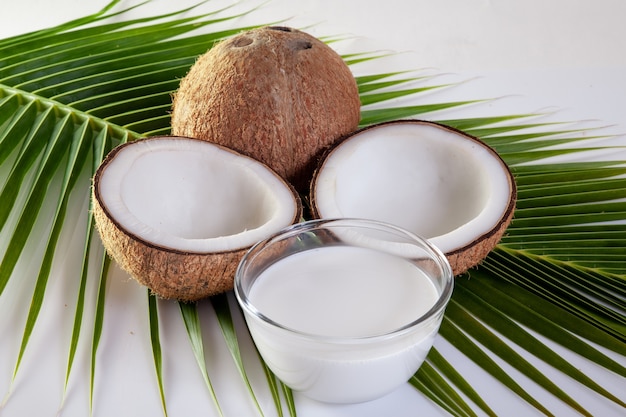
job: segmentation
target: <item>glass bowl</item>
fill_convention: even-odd
[[[426,240],[400,228],[382,222],[360,219],[323,219],[303,222],[287,228],[252,247],[242,259],[235,275],[235,293],[254,342],[267,365],[279,379],[292,389],[318,401],[337,403],[355,403],[376,399],[392,391],[407,381],[420,367],[433,343],[452,292],[454,279],[446,257]]]

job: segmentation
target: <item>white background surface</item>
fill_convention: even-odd
[[[236,23],[258,23],[292,17],[284,23],[293,26],[315,25],[307,31],[315,35],[349,35],[351,39],[336,46],[341,52],[382,50],[402,53],[376,64],[378,70],[417,69],[440,75],[442,80],[466,80],[464,84],[431,97],[445,99],[500,98],[480,106],[458,111],[462,116],[508,114],[549,110],[554,121],[583,121],[590,126],[609,126],[601,132],[619,134],[613,141],[625,146],[626,110],[626,2],[619,0],[574,1],[568,0],[493,1],[483,0],[411,0],[357,1],[317,0],[295,1],[275,0]],[[147,305],[145,291],[116,269],[111,276],[104,333],[100,348],[93,416],[162,416],[157,394],[146,323]],[[7,404],[0,411],[0,416],[54,416],[60,408],[64,379],[67,335],[71,333],[75,289],[59,276],[76,264],[78,256],[70,252],[55,263],[58,277],[49,282],[50,299],[45,306]],[[169,416],[212,415],[212,404],[188,347],[187,337],[174,304],[160,303]],[[96,11],[107,2],[68,0],[45,1],[23,0],[4,3],[0,37],[36,29]],[[300,416],[394,416],[441,415],[439,411],[408,385],[379,401],[353,406],[325,406],[297,397]],[[237,383],[237,377],[208,305],[202,305],[201,312],[207,337],[209,367],[226,416],[254,415],[246,393]],[[0,310],[0,398],[8,389],[27,308],[15,301],[31,297],[12,282],[3,294]],[[492,406],[501,415],[531,416],[537,413],[506,393],[496,394],[500,388],[466,363],[440,338],[437,345],[489,399],[497,401]],[[88,415],[89,336],[82,338],[76,368],[69,382],[66,402],[59,415],[73,417]],[[555,374],[555,382],[566,384],[579,401],[599,416],[620,416],[625,412]],[[600,383],[624,398],[625,380],[600,370],[564,352],[575,364],[597,378]],[[157,0],[137,13],[172,9],[171,1]],[[80,249],[83,230],[67,238],[67,247]],[[555,401],[550,407],[559,417],[572,414]],[[271,399],[261,391],[261,404],[271,416]],[[227,2],[209,1],[202,9],[212,10]],[[545,402],[549,397],[529,385],[529,389]],[[261,370],[253,370],[255,381],[262,381]],[[28,265],[21,265],[22,273],[31,272]],[[76,207],[77,216],[84,212],[85,207]],[[248,345],[247,358],[253,357]],[[95,296],[95,286],[88,295]]]

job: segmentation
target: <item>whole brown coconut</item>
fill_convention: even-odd
[[[341,57],[325,43],[304,32],[286,27],[264,27],[242,33],[218,44],[201,56],[182,80],[178,91],[174,94],[172,113],[172,134],[193,137],[217,143],[259,160],[269,166],[295,186],[300,192],[305,193],[318,157],[341,137],[355,130],[360,120],[360,101],[356,82],[350,70]]]

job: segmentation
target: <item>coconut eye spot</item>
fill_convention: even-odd
[[[293,31],[290,27],[280,26],[271,26],[267,28],[270,30],[271,30],[287,32],[291,32]]]
[[[303,39],[299,39],[292,42],[292,49],[295,50],[305,50],[310,49],[314,46],[313,45],[310,41]]]
[[[255,41],[251,38],[246,36],[240,36],[232,39],[231,44],[234,47],[238,48],[247,46],[253,43]]]

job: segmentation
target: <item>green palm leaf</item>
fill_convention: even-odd
[[[477,405],[486,415],[495,416],[496,414],[484,401],[472,387],[439,352],[435,347],[430,352],[424,364],[409,382],[440,406],[448,411],[450,414],[462,416],[464,415],[473,416],[477,415],[473,409],[466,402],[460,394],[463,394]],[[454,386],[450,385],[449,380]]]
[[[568,363],[540,337],[557,344],[622,377],[626,377],[624,365],[602,349],[621,355],[626,351],[626,182],[624,161],[545,163],[544,158],[571,156],[602,147],[602,135],[583,137],[577,129],[564,128],[565,123],[536,123],[533,115],[515,115],[438,120],[482,138],[497,150],[511,167],[518,183],[518,210],[505,238],[480,267],[460,279],[440,334],[463,354],[539,411],[550,416],[550,405],[537,400],[493,358],[508,364],[580,413],[588,413],[570,393],[560,388],[518,353],[535,357],[586,386],[605,400],[626,408],[623,397],[599,381],[594,381]],[[116,0],[97,13],[48,29],[0,40],[0,243],[0,303],[7,303],[9,283],[16,286],[17,264],[30,256],[28,243],[39,240],[45,242],[41,257],[30,260],[39,266],[32,288],[26,289],[30,304],[10,379],[18,378],[45,300],[53,262],[64,250],[59,239],[83,221],[67,217],[68,208],[89,198],[86,182],[106,154],[118,144],[147,135],[169,133],[170,96],[197,56],[221,39],[246,28],[223,26],[238,15],[220,11],[201,13],[199,6],[162,15],[128,20]],[[421,95],[434,89],[455,87],[412,72],[391,70],[383,73],[358,75],[357,80],[363,104],[361,126],[404,117],[432,117],[440,110],[479,106],[485,99],[428,103]],[[91,266],[89,260],[101,250],[88,214],[81,267],[69,278],[79,281],[63,386],[68,387],[86,325],[91,331],[89,404],[94,403],[97,356],[107,302],[108,258]],[[410,382],[441,408],[454,415],[497,414],[490,408],[491,398],[470,385],[468,375],[459,374],[437,348]],[[157,302],[150,296],[148,304],[150,346],[163,413],[168,414],[164,359],[173,353],[162,349]],[[241,353],[226,298],[212,299],[225,342],[253,401],[257,401]],[[195,305],[181,305],[179,310],[204,381],[220,410],[206,365],[199,313]],[[297,415],[293,394],[259,363],[280,416],[284,402],[290,415]],[[361,62],[384,59],[384,55],[360,52],[343,55],[347,63],[356,68]],[[86,289],[94,274],[100,279],[93,301]],[[93,305],[93,323],[83,323],[84,313]],[[400,97],[406,104],[393,106]]]
[[[149,309],[150,331],[152,351],[159,390],[159,394],[161,399],[161,404],[163,408],[164,415],[167,416],[167,406],[165,396],[163,378],[163,364],[162,351],[160,339],[160,335],[157,302],[156,297],[148,294],[149,300]]]
[[[212,297],[211,302],[216,313],[221,330],[234,362],[239,373],[245,384],[259,414],[263,417],[263,412],[254,392],[243,363],[242,355],[240,350],[236,332],[231,313],[230,308],[226,294],[222,294]]]
[[[196,304],[179,303],[181,314],[190,339],[190,343],[195,357],[200,369],[201,374],[217,410],[220,416],[223,416],[223,414],[207,369],[205,357],[204,345],[203,343],[199,317]]]
[[[52,260],[54,256],[60,234],[63,227],[65,216],[69,202],[69,191],[73,189],[75,185],[86,159],[86,155],[90,144],[85,137],[85,131],[87,126],[83,123],[83,125],[74,129],[75,136],[79,138],[77,141],[73,141],[69,147],[69,160],[67,164],[62,186],[60,192],[60,200],[57,204],[57,209],[53,216],[53,224],[44,255],[31,302],[31,306],[26,325],[14,374],[16,374],[21,360],[29,339],[42,306],[44,296],[47,282],[51,271]],[[32,207],[30,199],[26,207]],[[48,157],[52,158],[55,156],[51,153]],[[20,232],[18,227],[15,232]],[[36,213],[40,210],[34,210]],[[46,176],[45,171],[42,171]]]
[[[96,302],[96,308],[93,329],[93,333],[91,349],[90,366],[89,397],[89,409],[92,411],[94,400],[94,395],[96,368],[96,356],[102,334],[103,328],[105,301],[107,284],[108,273],[111,261],[105,254],[101,267],[100,281],[98,286],[98,290]],[[72,354],[70,351],[70,357]]]
[[[460,416],[478,416],[463,399],[456,390],[449,386],[443,377],[431,365],[427,360],[420,368],[419,372],[411,378],[410,383],[425,394],[442,408],[453,415]]]

